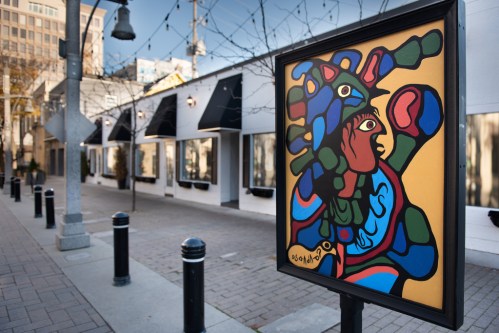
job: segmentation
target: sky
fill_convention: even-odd
[[[198,56],[198,73],[204,75],[266,52],[265,35],[271,49],[282,47],[320,34],[380,13],[414,1],[408,0],[263,0],[266,34],[263,28],[262,12],[259,0],[197,0],[198,38],[203,40],[207,49],[206,56]],[[143,58],[151,60],[167,60],[172,57],[191,60],[186,54],[186,48],[192,40],[193,5],[192,0],[128,0],[128,8],[130,12],[130,23],[136,35],[135,41],[122,41],[111,37],[119,5],[113,2],[102,0],[98,6],[106,10],[104,37],[104,59],[106,74],[111,73],[133,62],[135,58]],[[92,6],[97,2],[93,0],[81,1]]]

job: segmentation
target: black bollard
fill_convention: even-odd
[[[39,218],[43,216],[42,213],[42,190],[43,190],[41,185],[35,185],[34,188],[34,216],[35,218]]]
[[[186,239],[181,245],[183,262],[183,281],[184,303],[184,333],[199,333],[206,332],[204,321],[204,260],[206,247],[205,242],[198,238],[195,237]]]
[[[3,189],[4,187],[5,175],[2,171],[2,173],[0,173],[0,189]]]
[[[14,188],[15,198],[15,202],[21,202],[21,181],[19,177],[16,177],[14,181]]]
[[[14,185],[15,187],[14,181],[16,177],[12,176],[10,179],[10,197],[13,198],[15,197],[15,190]]]
[[[128,237],[129,215],[123,212],[117,212],[112,216],[114,233],[114,272],[113,285],[118,287],[128,285],[131,281],[129,273],[129,262]]]
[[[46,227],[47,229],[51,229],[55,228],[55,224],[54,203],[54,190],[52,188],[45,190],[45,196],[46,216]]]

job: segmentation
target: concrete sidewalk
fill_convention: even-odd
[[[114,272],[113,247],[92,236],[90,248],[63,252],[56,250],[54,238],[55,229],[45,229],[45,218],[34,218],[34,202],[28,188],[23,188],[22,202],[16,202],[8,195],[0,194],[0,206],[2,235],[7,236],[4,232],[7,224],[16,226],[19,222],[28,231],[40,247],[32,246],[42,257],[46,254],[54,261],[46,260],[51,265],[56,264],[56,271],[60,269],[61,278],[72,284],[79,293],[75,297],[88,301],[87,305],[80,312],[88,311],[89,303],[93,306],[96,318],[94,327],[88,323],[84,328],[75,324],[66,328],[68,332],[82,332],[96,328],[95,332],[108,332],[112,330],[116,332],[170,332],[174,333],[183,331],[183,296],[182,289],[168,281],[163,277],[134,260],[130,259],[131,284],[123,287],[112,287],[112,280]],[[18,322],[9,309],[10,297],[5,290],[8,286],[9,272],[3,272],[6,266],[2,265],[2,277],[0,281],[3,299],[0,297],[0,332],[20,332],[32,330],[50,332],[59,331],[48,319],[39,320],[35,317],[27,317]],[[205,324],[208,332],[254,332],[210,305],[205,303]],[[7,251],[3,250],[5,259],[10,253],[19,251],[25,247],[24,243],[10,243]],[[30,307],[30,303],[18,305],[18,312],[30,311],[22,308]],[[39,294],[46,290],[42,287],[39,291],[36,285],[32,287],[32,294]],[[16,234],[23,234],[24,230],[17,230]],[[34,265],[45,265],[37,260]],[[59,306],[64,311],[64,303]],[[9,314],[2,317],[2,313]]]

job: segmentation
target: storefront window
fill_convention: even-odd
[[[184,141],[182,154],[183,153],[182,159],[183,163],[182,168],[182,180],[188,180],[203,181],[212,182],[212,173],[213,155],[212,151],[213,145],[213,141],[210,137],[205,139],[197,139]]]
[[[467,190],[466,201],[467,205],[484,207],[499,208],[499,113],[491,113],[489,114],[476,114],[467,116],[467,142],[466,147],[467,167],[466,184]]]
[[[276,187],[275,160],[275,133],[268,133],[266,134],[257,134],[253,136],[253,186],[258,187]]]
[[[155,143],[137,144],[136,155],[136,162],[135,166],[136,170],[136,176],[145,177],[157,177],[157,162],[158,164],[157,155],[157,144]]]
[[[108,148],[104,148],[104,173],[107,175],[114,175],[115,173],[113,169],[115,162],[115,155],[118,148],[119,147],[106,147]]]

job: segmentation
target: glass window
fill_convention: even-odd
[[[158,164],[157,156],[158,156],[156,143],[137,144],[135,166],[136,172],[136,176],[147,177],[157,177],[157,162]]]
[[[8,40],[3,40],[2,43],[2,49],[5,50],[9,50],[9,44],[10,44]]]
[[[15,23],[18,23],[18,13],[13,12],[11,16],[11,21]]]
[[[19,6],[19,0],[12,0],[12,6],[18,8]]]
[[[4,5],[9,6],[10,6],[10,0],[5,0],[3,1]]]
[[[34,26],[35,22],[35,20],[33,16],[29,16],[28,19],[28,23],[30,26]]]
[[[26,29],[20,29],[20,37],[24,39],[26,39]]]
[[[42,48],[38,46],[35,48],[35,55],[37,56],[41,56],[42,54]]]
[[[491,113],[487,114],[467,115],[467,138],[466,151],[467,163],[466,178],[467,196],[466,201],[467,205],[487,207],[495,208],[499,208],[499,113]]]
[[[54,21],[52,21],[51,24],[51,30],[56,31],[58,30],[58,23]]]
[[[26,16],[22,14],[19,17],[19,23],[22,25],[26,25]]]
[[[22,43],[20,43],[20,51],[21,53],[25,53],[26,51],[26,44]]]
[[[11,42],[11,51],[16,52],[18,51],[18,44],[15,42]]]
[[[108,148],[104,148],[104,174],[110,175],[114,175],[115,174],[114,169],[115,159],[115,155],[118,149],[118,147],[106,147]]]
[[[47,44],[51,43],[50,42],[50,35],[48,34],[44,34],[44,42]]]
[[[16,27],[12,27],[11,30],[11,36],[16,37],[18,36],[18,28]]]
[[[94,21],[94,26],[96,27],[100,27],[100,18],[97,17],[93,19]]]
[[[36,32],[35,36],[35,40],[37,43],[41,43],[42,41],[42,34],[40,32]]]
[[[31,55],[35,54],[34,53],[34,46],[30,44],[28,44],[27,47],[28,53]]]
[[[265,134],[257,134],[253,136],[253,186],[258,187],[276,187],[275,158],[275,133],[267,133]]]
[[[81,24],[86,24],[87,22],[87,16],[83,14],[81,14]]]
[[[50,29],[50,20],[46,19],[44,21],[44,28],[46,29]]]
[[[182,180],[189,180],[206,181],[211,182],[211,174],[212,170],[213,156],[212,152],[213,142],[212,138],[207,138],[203,139],[198,139],[188,140],[183,142],[182,161]]]
[[[3,25],[2,28],[2,35],[5,36],[9,36],[9,26]]]
[[[9,21],[10,19],[10,12],[5,10],[3,10],[3,18],[5,21]]]
[[[53,35],[52,34],[51,41],[52,39],[52,44],[56,45],[58,42],[58,40],[57,36]]]
[[[28,31],[28,39],[33,40],[34,40],[34,31]]]
[[[35,22],[36,27],[42,27],[42,20],[41,18],[37,18],[36,17]]]

